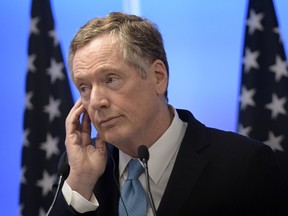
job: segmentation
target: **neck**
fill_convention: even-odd
[[[166,105],[166,106],[159,110],[158,112],[160,115],[151,122],[152,126],[147,129],[148,130],[143,131],[139,134],[138,138],[134,143],[131,139],[131,142],[129,146],[126,146],[126,148],[121,150],[132,157],[137,158],[138,156],[138,147],[141,145],[145,145],[149,149],[165,132],[168,129],[172,122],[174,115],[174,111],[172,107],[168,105]]]

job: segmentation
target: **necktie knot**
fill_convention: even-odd
[[[144,169],[142,165],[141,164],[138,159],[133,159],[135,160],[131,160],[128,165],[128,173],[127,180],[131,180],[138,179],[141,174],[143,173]]]

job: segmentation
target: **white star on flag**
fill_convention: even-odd
[[[38,28],[37,25],[40,20],[40,19],[39,17],[35,17],[31,19],[30,26],[30,34],[34,34],[38,35],[40,33]]]
[[[284,106],[287,100],[285,97],[279,98],[278,97],[276,94],[272,94],[272,99],[271,103],[270,103],[264,106],[268,109],[271,110],[272,114],[272,119],[276,119],[276,117],[280,114],[286,115],[287,114],[285,109]]]
[[[252,51],[248,48],[246,48],[245,51],[245,55],[243,59],[244,69],[245,72],[249,72],[251,68],[252,68],[258,69],[259,67],[259,63],[258,65],[257,58],[259,57],[260,53],[259,51],[250,52]]]
[[[279,39],[279,43],[282,43],[282,39],[281,39],[279,27],[275,27],[275,29],[274,27],[272,31],[276,34],[277,34]]]
[[[23,139],[22,137],[23,141],[23,145],[26,147],[29,147],[30,143],[28,137],[28,136],[30,133],[30,129],[28,128],[24,130],[23,135]]]
[[[248,136],[252,129],[252,127],[250,126],[245,127],[241,124],[239,124],[239,130],[238,128],[239,133],[245,136]]]
[[[29,92],[27,92],[25,96],[25,108],[28,110],[32,110],[33,109],[33,105],[31,101],[31,100],[33,96],[33,92],[31,91]]]
[[[54,100],[54,98],[50,96],[49,97],[49,104],[46,106],[44,106],[44,112],[48,113],[49,117],[49,122],[52,122],[53,121],[55,117],[59,117],[61,116],[61,112],[59,111],[59,107],[61,103],[61,100],[60,99]]]
[[[58,147],[59,139],[60,138],[56,137],[53,138],[49,132],[46,137],[46,141],[42,143],[41,142],[41,146],[40,149],[44,150],[46,153],[46,159],[50,159],[53,154],[55,154],[56,155],[60,153]]]
[[[26,184],[27,180],[26,182],[25,174],[27,170],[27,167],[25,166],[21,168],[21,173],[20,182],[24,184]]]
[[[46,216],[46,213],[44,209],[42,208],[40,208],[39,212],[39,216]]]
[[[248,31],[250,35],[254,33],[255,31],[256,30],[263,31],[263,27],[261,23],[262,18],[263,20],[264,15],[265,14],[261,13],[256,14],[254,10],[250,10],[250,12],[249,19],[247,19]]]
[[[275,136],[273,132],[269,131],[269,136],[268,140],[264,141],[264,143],[271,147],[273,150],[273,151],[277,150],[282,151],[284,151],[281,145],[280,146],[280,142],[284,139],[284,136],[283,135]]]
[[[56,175],[55,174],[49,175],[49,173],[45,170],[44,169],[42,179],[38,180],[36,184],[37,186],[42,188],[42,196],[46,196],[51,189],[51,185],[52,186],[56,179]]]
[[[270,71],[274,72],[275,74],[275,79],[278,83],[279,82],[282,76],[288,77],[287,64],[285,60],[282,60],[280,56],[278,54],[276,57],[275,64],[269,67]]]
[[[55,29],[52,30],[48,32],[50,33],[48,33],[50,37],[54,38],[53,39],[53,43],[55,48],[59,43],[57,35]]]
[[[36,54],[31,54],[28,58],[28,71],[33,72],[37,71],[36,70],[35,63],[36,58]]]
[[[19,206],[18,212],[19,210],[19,215],[22,216],[23,216],[23,213],[22,213],[24,206],[25,205],[21,204]]]
[[[61,62],[57,63],[53,57],[51,60],[51,62],[50,66],[47,70],[47,71],[50,76],[52,85],[57,79],[62,80],[64,77],[64,75],[62,71],[64,67],[63,63]]]
[[[255,89],[247,90],[247,88],[246,87],[242,87],[241,95],[240,98],[241,106],[241,110],[245,109],[248,105],[253,106],[255,106],[255,101],[254,103],[253,97],[256,92],[256,90]]]

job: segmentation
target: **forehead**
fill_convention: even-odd
[[[73,61],[73,67],[74,75],[77,70],[84,69],[88,69],[92,67],[102,65],[114,63],[115,65],[117,61],[118,63],[123,60],[122,56],[120,54],[120,48],[118,44],[113,40],[111,36],[107,35],[105,35],[94,39],[83,47],[82,47],[76,51]]]
[[[89,43],[82,47],[77,50],[74,57],[74,61],[77,58],[86,57],[84,58],[90,57],[90,58],[98,54],[114,54],[119,53],[120,49],[119,45],[118,45],[112,37],[108,35],[104,35],[100,37],[98,37],[90,41]]]

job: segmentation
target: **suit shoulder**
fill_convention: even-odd
[[[220,145],[225,146],[225,148],[232,148],[236,150],[251,151],[258,149],[263,149],[263,151],[273,152],[271,148],[269,146],[258,140],[250,138],[246,136],[230,131],[226,131],[218,129],[212,128],[207,128],[207,134],[208,142],[213,145],[214,144],[219,146]]]

